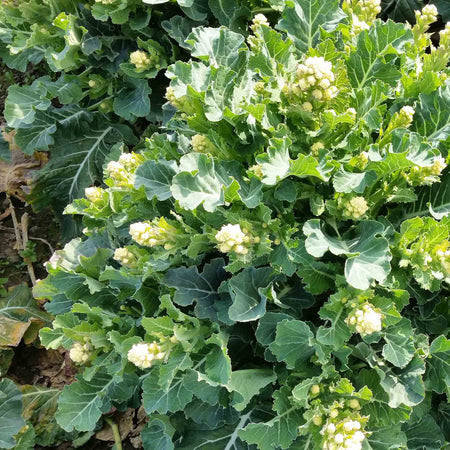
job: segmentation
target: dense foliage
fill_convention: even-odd
[[[94,431],[120,411],[143,406],[149,419],[141,433],[144,449],[265,450],[292,449],[442,449],[449,441],[450,344],[449,340],[450,210],[448,162],[450,87],[447,65],[450,58],[450,24],[445,27],[434,44],[427,30],[437,19],[437,9],[430,4],[415,14],[415,26],[375,18],[382,10],[375,0],[282,0],[270,2],[276,13],[254,16],[249,35],[229,22],[229,27],[191,26],[179,43],[193,58],[175,61],[165,71],[170,83],[159,118],[163,123],[161,131],[143,139],[129,152],[129,126],[117,121],[117,85],[111,92],[115,117],[95,112],[86,136],[95,141],[107,135],[93,124],[108,128],[107,148],[102,146],[104,186],[93,185],[64,212],[83,216],[83,237],[72,240],[47,263],[48,277],[38,283],[33,292],[37,299],[51,299],[44,307],[55,319],[40,331],[41,342],[48,350],[64,347],[79,370],[76,381],[62,390],[55,415],[62,439]],[[6,115],[33,128],[38,115],[56,107],[52,93],[61,80],[35,82],[29,91],[43,90],[28,109],[14,109],[10,96],[23,90],[11,88]],[[0,446],[15,447],[13,436],[22,429],[20,395],[12,382],[2,380],[0,403],[17,415],[0,427]],[[121,66],[120,76],[146,83],[143,53]],[[123,30],[141,3],[102,0],[94,6],[126,5]],[[77,195],[92,179],[88,177],[77,185]],[[94,105],[88,94],[84,111]],[[150,47],[141,47],[150,58]]]

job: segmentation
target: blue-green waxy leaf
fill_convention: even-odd
[[[171,438],[173,432],[172,428],[166,421],[159,418],[155,418],[148,422],[147,424],[141,432],[142,441],[144,450],[172,450],[175,448]]]
[[[302,415],[301,411],[296,407],[291,405],[289,398],[291,394],[291,388],[284,387],[273,394],[274,400],[273,408],[276,412],[275,418],[267,422],[257,423],[251,423],[237,433],[240,437],[250,444],[256,444],[260,450],[288,449],[298,434],[298,428]]]
[[[270,296],[271,284],[274,279],[272,269],[268,267],[260,268],[255,268],[251,267],[246,269],[231,278],[228,282],[228,287],[233,303],[229,309],[229,315],[231,320],[244,322],[255,320],[264,315],[267,297]]]
[[[389,248],[388,241],[383,237],[384,227],[381,223],[373,221],[365,221],[360,223],[356,228],[357,232],[356,237],[348,240],[332,237],[325,233],[319,219],[313,219],[306,222],[303,228],[303,231],[307,237],[305,244],[307,252],[316,257],[321,257],[328,251],[336,255],[347,255],[347,260],[345,264],[345,275],[347,280],[350,285],[358,289],[364,290],[369,288],[371,282],[374,280],[381,282],[386,278],[390,271],[390,261],[392,257]]]
[[[419,97],[419,101],[416,107],[415,112],[414,119],[412,127],[422,135],[426,136],[432,143],[436,144],[440,141],[445,140],[450,136],[450,119],[447,113],[450,107],[450,82],[428,95],[422,93]]]
[[[244,38],[241,34],[233,32],[224,27],[218,28],[197,27],[188,37],[185,42],[192,48],[192,55],[204,60],[208,61],[210,65],[216,67],[223,66],[233,68],[238,65],[243,53],[238,51],[244,47]]]
[[[404,317],[399,323],[387,328],[384,337],[386,344],[384,345],[382,353],[386,360],[390,362],[397,367],[405,367],[411,360],[414,356],[415,350],[413,340],[412,338],[413,334],[410,321]]]
[[[174,302],[183,306],[191,305],[193,302],[197,302],[196,313],[200,318],[209,318],[216,320],[220,311],[220,307],[224,302],[218,291],[219,286],[226,276],[224,268],[224,260],[221,258],[217,258],[206,264],[202,273],[199,273],[197,267],[191,267],[187,268],[183,267],[168,270],[162,282],[165,285],[176,289],[174,296]]]
[[[132,120],[138,117],[144,117],[150,113],[150,102],[149,95],[152,91],[147,81],[142,79],[128,78],[129,85],[125,87],[114,100],[114,112],[118,115],[128,120]]]
[[[159,376],[158,370],[152,370],[149,376],[146,377],[143,383],[142,388],[143,392],[142,397],[144,407],[147,413],[150,414],[154,412],[158,412],[165,415],[168,412],[175,412],[182,409],[192,400],[193,396],[192,391],[186,388],[184,384],[184,379],[183,375],[177,375],[166,388],[162,388],[158,382]]]
[[[275,341],[270,344],[269,348],[279,361],[284,361],[288,368],[293,368],[308,361],[315,351],[313,346],[309,342],[313,338],[313,334],[309,326],[304,322],[297,320],[283,320],[277,324]]]
[[[29,124],[33,122],[37,110],[44,111],[48,109],[51,104],[50,100],[46,97],[47,89],[41,84],[36,84],[36,83],[31,86],[11,86],[8,91],[8,97],[5,103],[5,107],[4,116],[10,127],[15,128],[19,128],[24,124]]]
[[[447,443],[441,430],[432,416],[428,414],[421,421],[414,423],[406,423],[401,429],[406,433],[408,450],[440,450]]]
[[[22,402],[22,394],[12,381],[6,378],[0,381],[0,447],[7,449],[13,448],[16,444],[16,440],[12,437],[17,434],[22,427],[26,424],[22,416],[23,403]]]
[[[164,160],[155,161],[153,160],[146,161],[136,170],[135,177],[134,187],[138,189],[143,185],[148,199],[151,200],[155,197],[161,201],[166,200],[172,196],[170,188],[172,179],[176,172],[171,164]]]
[[[58,409],[56,413],[56,419],[59,425],[65,430],[70,432],[74,429],[80,431],[90,431],[94,429],[98,420],[105,409],[109,409],[110,405],[110,401],[107,395],[108,388],[114,383],[112,376],[105,372],[97,372],[93,378],[87,381],[81,376],[77,381],[65,387],[60,396],[58,403]]]
[[[230,390],[234,391],[233,402],[233,407],[239,411],[244,410],[254,396],[258,394],[263,387],[275,382],[277,378],[271,369],[248,369],[244,370],[232,371],[231,378],[229,385]]]
[[[377,20],[374,25],[367,31],[361,32],[358,36],[356,49],[351,52],[347,65],[349,78],[352,84],[355,89],[360,89],[371,84],[376,80],[380,80],[390,85],[394,85],[401,75],[395,64],[398,55],[403,49],[406,43],[412,41],[413,36],[411,30],[408,30],[403,24],[399,24],[389,21],[386,23]]]
[[[431,343],[430,350],[430,355],[427,361],[427,371],[425,377],[425,384],[427,388],[436,392],[439,393],[449,392],[450,380],[450,340],[447,340],[444,336],[440,336]]]
[[[205,210],[209,212],[214,212],[216,208],[224,203],[224,196],[223,187],[215,171],[213,160],[204,154],[199,154],[195,165],[190,167],[189,171],[181,169],[182,171],[173,177],[171,189],[173,197],[178,200],[182,208],[193,210],[202,204]],[[182,165],[185,160],[181,158]]]
[[[392,425],[385,428],[371,430],[371,434],[367,437],[366,442],[367,449],[376,450],[396,450],[400,448],[405,448],[404,446],[407,440],[406,435],[402,430],[400,424],[392,426]]]
[[[277,26],[278,29],[286,32],[293,41],[298,50],[302,53],[306,53],[311,48],[315,47],[320,39],[320,28],[329,32],[333,31],[346,16],[339,6],[339,0],[334,0],[325,2],[320,0],[294,0],[286,2],[286,6],[282,14],[282,18]]]
[[[445,0],[433,0],[433,4],[437,6],[439,14],[442,16],[442,21],[446,22],[450,21],[450,4]]]
[[[345,322],[345,310],[340,298],[333,301],[330,300],[320,309],[319,314],[321,319],[329,321],[328,325],[319,327],[317,331],[317,340],[321,343],[332,347],[337,350],[342,348],[343,344],[351,337],[351,332],[348,326]]]
[[[349,193],[353,191],[354,192],[362,194],[367,186],[368,187],[373,185],[377,179],[377,175],[374,171],[370,171],[361,173],[355,173],[347,172],[342,166],[334,176],[333,181],[333,186],[336,192]]]

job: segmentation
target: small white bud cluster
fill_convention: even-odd
[[[109,5],[113,4],[116,0],[95,0],[96,3],[100,3],[105,5]]]
[[[365,304],[356,309],[346,317],[345,321],[348,326],[355,326],[356,331],[362,336],[370,335],[372,333],[381,331],[382,327],[382,323],[383,315],[380,310],[375,308],[372,304],[366,302]]]
[[[343,202],[342,206],[343,208],[343,215],[349,219],[358,220],[362,218],[369,209],[368,205],[364,197],[360,196],[350,198],[349,200]]]
[[[397,128],[407,128],[412,124],[415,112],[415,109],[411,106],[405,106],[401,108],[396,117],[393,118],[394,127]]]
[[[415,13],[416,22],[420,29],[425,29],[429,27],[433,23],[437,21],[438,10],[437,10],[436,6],[432,4],[428,4],[420,11],[416,10]]]
[[[365,169],[369,161],[369,153],[364,151],[362,152],[354,158],[353,162],[355,167],[359,168],[361,170]]]
[[[297,94],[311,96],[313,100],[320,101],[325,101],[330,100],[336,96],[338,91],[336,87],[332,84],[335,80],[335,76],[332,70],[332,63],[326,60],[322,57],[308,57],[303,64],[299,64],[297,71],[298,82],[292,87],[292,93]],[[312,103],[308,101],[303,103],[303,109],[307,111],[312,110]]]
[[[104,198],[105,190],[101,188],[97,187],[89,187],[85,189],[85,197],[93,203],[97,203],[101,202]]]
[[[138,367],[145,369],[150,368],[155,360],[161,360],[165,358],[165,353],[161,351],[160,346],[155,342],[151,343],[144,343],[134,344],[128,352],[127,356],[128,360]]]
[[[250,27],[254,33],[260,26],[270,26],[270,25],[265,15],[263,14],[257,14],[253,19],[252,24]]]
[[[222,226],[215,236],[218,243],[218,248],[222,253],[234,252],[238,254],[245,255],[249,252],[249,246],[253,243],[259,243],[259,237],[253,237],[246,229],[242,230],[239,224],[228,224],[223,226]]]
[[[319,141],[312,144],[311,149],[311,153],[313,156],[317,156],[319,155],[319,151],[323,149],[325,147],[323,143]]]
[[[332,416],[330,413],[330,418],[323,427],[320,432],[323,436],[322,449],[327,450],[362,450],[362,443],[366,436],[362,430],[362,425],[359,420],[348,417],[338,422],[334,421]],[[331,412],[335,411],[338,414],[338,410],[332,410]]]
[[[381,1],[379,0],[360,0],[358,4],[361,10],[362,16],[369,18],[373,20],[381,11]]]
[[[440,176],[442,172],[447,166],[445,159],[441,156],[437,156],[432,165],[423,167],[415,166],[411,169],[410,173],[406,176],[408,183],[412,185],[429,185],[433,183],[438,181]]]
[[[130,225],[130,229],[129,232],[134,241],[141,245],[151,247],[159,245],[164,245],[166,249],[172,248],[171,241],[173,241],[173,233],[177,232],[176,228],[169,224],[164,218],[156,219],[156,223],[144,222],[138,222]]]
[[[215,147],[213,143],[205,136],[200,134],[195,134],[191,139],[191,143],[192,147],[195,152],[204,153],[214,153]]]
[[[119,158],[118,162],[129,172],[133,172],[144,162],[144,158],[140,155],[137,154],[133,152],[129,153],[123,153]]]
[[[149,55],[144,51],[137,50],[137,51],[132,52],[130,55],[130,62],[136,67],[137,71],[142,72],[148,69],[151,65],[151,61]]]
[[[119,262],[123,265],[131,265],[136,262],[136,258],[135,255],[126,248],[117,248],[114,253],[113,257],[115,260]]]
[[[450,22],[446,24],[444,29],[440,31],[439,36],[440,34],[440,43],[439,41],[440,48],[444,50],[444,52],[450,52]]]
[[[69,352],[69,356],[72,361],[77,364],[84,364],[88,362],[90,358],[91,354],[91,348],[89,344],[88,343],[82,344],[78,342],[75,342]]]
[[[357,15],[353,14],[352,17],[352,31],[355,36],[365,30],[367,30],[370,28],[369,24],[365,21],[364,20],[360,20]]]
[[[250,166],[248,170],[253,173],[259,178],[262,179],[264,175],[262,169],[262,165],[258,164],[254,164],[256,165]]]

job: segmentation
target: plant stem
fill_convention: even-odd
[[[116,450],[123,450],[122,443],[120,435],[120,433],[118,425],[111,419],[107,417],[106,416],[105,420],[110,426],[112,430],[115,442],[116,448]]]

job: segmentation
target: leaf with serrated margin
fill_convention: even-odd
[[[373,171],[369,171],[361,173],[355,173],[347,172],[342,166],[333,177],[333,186],[336,192],[349,193],[353,191],[354,192],[362,194],[366,188],[372,186],[377,179],[377,174]]]
[[[155,196],[158,200],[163,201],[173,197],[170,188],[172,179],[176,172],[172,164],[164,160],[153,161],[155,160],[149,160],[144,162],[141,166],[139,166],[135,173],[135,179],[134,186],[137,190],[143,185],[148,199],[152,200]]]
[[[351,52],[347,63],[348,75],[353,87],[358,90],[372,83],[376,80],[380,80],[390,85],[394,85],[401,76],[401,73],[395,65],[397,59],[397,55],[402,51],[406,43],[412,41],[413,37],[411,30],[408,30],[403,24],[399,24],[389,21],[385,23],[377,20],[371,28],[362,32],[358,35],[356,48]]]
[[[311,48],[315,47],[318,43],[320,39],[320,30],[321,28],[328,32],[333,31],[346,16],[339,6],[339,0],[332,0],[325,2],[321,0],[292,0],[286,3],[286,6],[282,14],[282,18],[277,26],[278,29],[285,31],[292,40],[297,48],[301,53],[305,53]]]

